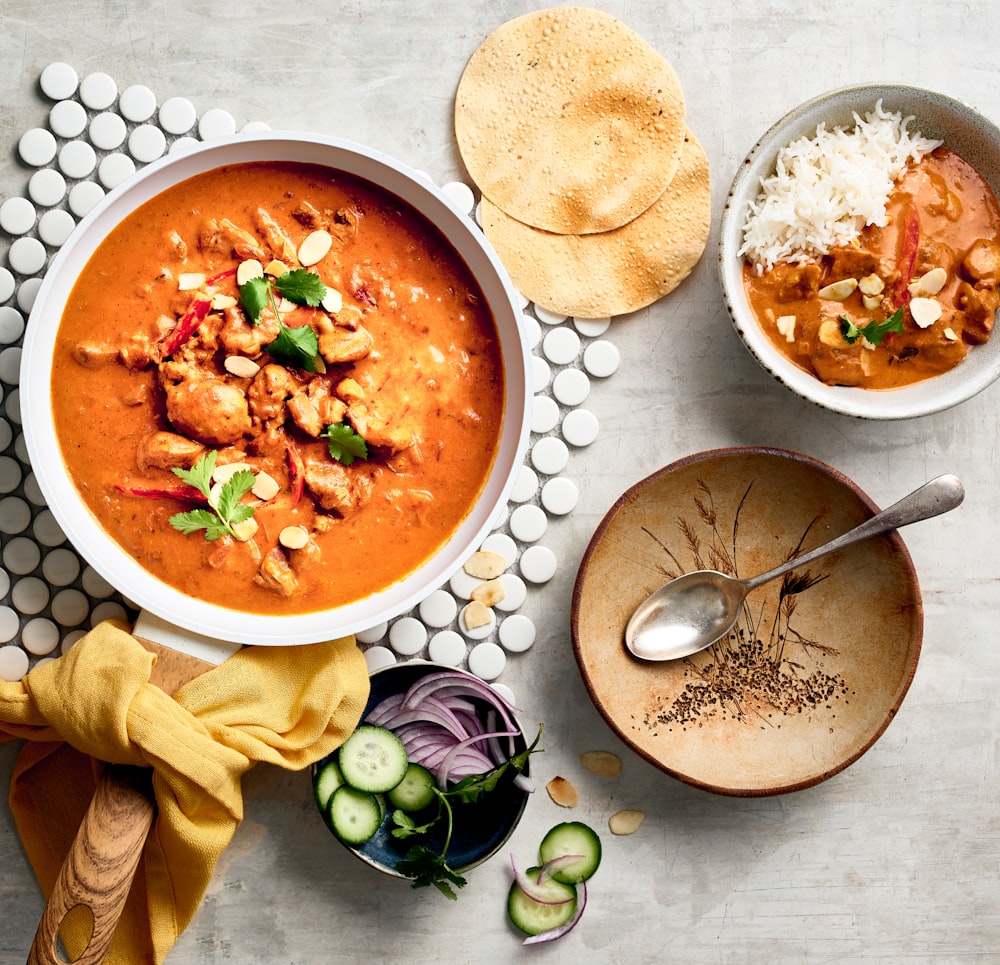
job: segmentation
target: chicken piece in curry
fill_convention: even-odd
[[[942,374],[958,365],[974,347],[989,339],[1000,300],[1000,208],[989,186],[968,162],[947,148],[939,148],[911,166],[897,183],[886,205],[890,220],[885,227],[865,226],[856,243],[833,249],[820,259],[800,263],[782,262],[759,274],[750,264],[744,265],[744,283],[751,306],[770,340],[786,357],[827,384],[883,389],[905,386]]]
[[[264,162],[221,168],[175,186],[129,216],[102,244],[78,279],[61,321],[54,362],[53,407],[62,455],[88,506],[109,533],[144,566],[173,587],[210,602],[256,613],[300,613],[335,607],[382,589],[410,573],[448,539],[471,509],[493,464],[503,416],[504,374],[496,328],[478,286],[461,258],[438,232],[404,202],[359,179],[321,167]]]

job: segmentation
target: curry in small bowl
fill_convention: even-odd
[[[525,353],[502,273],[455,228],[441,227],[418,205],[431,190],[405,183],[410,200],[377,182],[376,164],[330,166],[351,156],[340,149],[298,152],[283,139],[262,140],[248,153],[239,146],[189,162],[190,176],[176,177],[125,212],[83,258],[73,283],[39,304],[51,326],[50,423],[30,427],[35,447],[52,459],[42,434],[51,430],[63,470],[91,522],[158,584],[180,599],[230,611],[265,619],[313,615],[311,636],[356,630],[402,610],[443,580],[488,528],[525,444]],[[161,608],[159,615],[184,622],[185,613]]]
[[[1000,299],[1000,210],[995,193],[1000,133],[971,110],[939,95],[904,87],[858,87],[822,96],[784,117],[754,148],[733,184],[724,216],[720,247],[720,270],[729,308],[738,331],[753,354],[779,379],[814,402],[855,415],[891,418],[932,412],[968,397],[995,379],[1000,366],[995,345],[988,345]]]

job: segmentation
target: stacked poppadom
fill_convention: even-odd
[[[476,49],[461,78],[456,99],[455,122],[459,148],[470,175],[483,194],[479,220],[519,290],[538,306],[582,319],[626,314],[648,305],[675,288],[691,271],[707,245],[710,216],[710,178],[706,154],[686,126],[684,96],[676,73],[663,56],[616,18],[588,8],[562,6],[522,16],[499,27]]]

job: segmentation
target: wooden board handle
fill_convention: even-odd
[[[93,918],[93,931],[89,942],[82,954],[74,960],[75,965],[98,965],[103,961],[125,905],[155,813],[155,805],[151,781],[152,770],[122,765],[108,765],[100,780],[94,797],[71,847],[49,899],[27,960],[28,965],[66,965],[57,947],[58,932],[67,914],[74,908],[81,905],[90,910]]]

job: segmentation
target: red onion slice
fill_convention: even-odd
[[[572,930],[582,916],[587,902],[587,894],[585,882],[581,881],[576,885],[577,901],[576,908],[572,917],[563,925],[529,937],[523,941],[521,945],[529,945],[550,942],[562,937]]]
[[[517,865],[513,855],[511,855],[511,864],[515,881],[518,887],[526,896],[537,903],[551,906],[564,904],[572,899],[570,897],[554,900],[548,892],[540,887],[539,881],[533,881],[529,875],[521,872]]]

